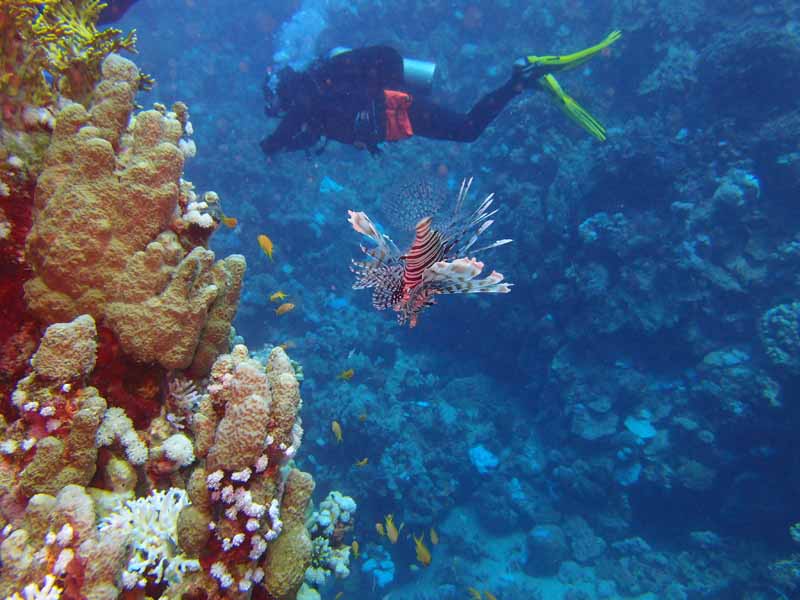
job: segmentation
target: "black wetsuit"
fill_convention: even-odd
[[[294,99],[294,105],[283,118],[274,132],[261,142],[262,150],[268,155],[283,151],[313,148],[323,138],[368,148],[372,152],[377,151],[377,143],[386,140],[386,122],[384,90],[410,91],[403,77],[403,59],[395,49],[384,46],[373,46],[346,52],[312,66],[307,72],[313,84],[304,88],[303,97]],[[438,105],[425,95],[410,92],[412,98],[408,113],[414,135],[428,138],[464,142],[474,142],[490,123],[523,88],[512,79],[499,88],[482,97],[468,113],[459,113]]]

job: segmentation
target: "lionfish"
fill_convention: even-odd
[[[440,227],[434,226],[433,217],[429,215],[422,218],[416,223],[414,238],[406,254],[400,251],[390,237],[380,232],[364,212],[348,211],[350,222],[355,230],[371,239],[376,244],[369,248],[362,245],[361,249],[368,259],[363,261],[352,260],[351,269],[356,276],[353,289],[373,288],[372,303],[377,310],[393,309],[398,315],[398,322],[414,328],[421,312],[435,303],[435,297],[440,294],[463,293],[509,293],[512,284],[503,282],[503,274],[493,271],[483,279],[477,279],[485,265],[474,258],[468,258],[468,252],[473,256],[482,251],[509,243],[511,239],[502,239],[471,251],[479,237],[495,222],[491,218],[498,210],[489,211],[495,196],[490,193],[470,215],[462,215],[462,209],[470,190],[472,177],[462,182],[451,217]]]

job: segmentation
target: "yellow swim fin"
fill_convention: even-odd
[[[575,68],[585,63],[598,53],[620,39],[622,32],[618,30],[614,30],[599,43],[590,47],[574,53],[566,55],[547,55],[543,56],[529,55],[525,57],[528,65],[539,67],[545,72],[552,73]]]
[[[592,135],[601,141],[606,141],[606,130],[604,126],[591,115],[571,97],[565,93],[555,78],[551,74],[547,74],[538,80],[541,86],[552,94],[557,100],[560,107],[565,114]]]

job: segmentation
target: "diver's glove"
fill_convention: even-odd
[[[606,131],[605,127],[576,102],[572,97],[565,93],[555,78],[550,73],[539,79],[540,85],[554,96],[563,112],[571,119],[600,141],[606,141]]]
[[[622,34],[620,30],[614,30],[598,44],[568,55],[546,55],[542,56],[528,55],[517,59],[513,66],[513,79],[522,83],[526,86],[532,86],[535,81],[549,73],[554,73],[575,68],[583,64],[619,39]]]

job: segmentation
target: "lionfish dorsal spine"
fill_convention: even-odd
[[[473,177],[468,177],[470,178],[465,178],[462,182],[453,212],[454,219],[459,213],[465,200],[469,193],[469,190],[473,181]]]

